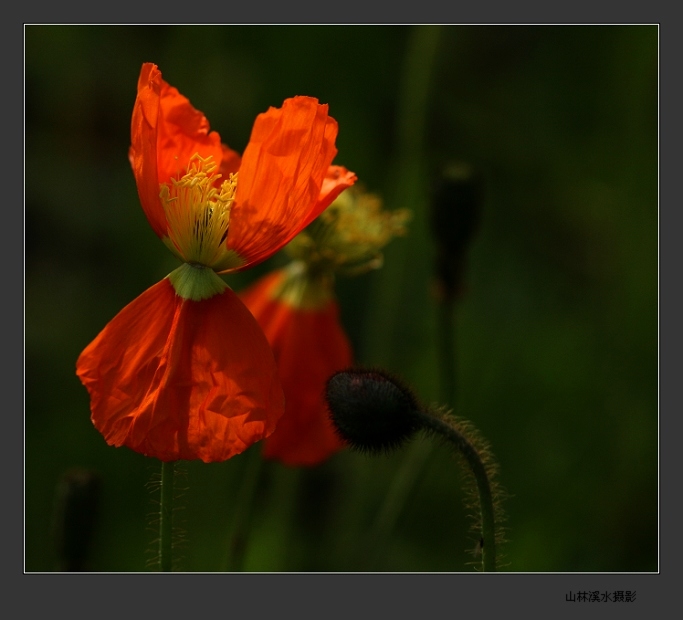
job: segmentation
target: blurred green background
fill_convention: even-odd
[[[54,540],[56,488],[65,472],[77,466],[98,473],[102,497],[87,565],[93,571],[144,571],[155,534],[151,525],[155,496],[147,486],[160,464],[127,449],[109,448],[90,422],[88,396],[73,372],[77,355],[121,308],[177,266],[144,218],[127,158],[130,118],[141,63],[150,61],[206,115],[225,143],[242,152],[257,114],[295,94],[312,95],[327,103],[340,126],[337,162],[355,171],[368,190],[382,194],[387,208],[410,207],[414,213],[409,236],[391,242],[381,271],[337,282],[342,318],[360,363],[381,366],[405,378],[425,402],[444,402],[437,357],[439,338],[433,272],[435,250],[428,222],[428,189],[436,171],[447,161],[466,161],[482,175],[485,190],[481,226],[468,254],[467,293],[456,307],[457,413],[471,420],[491,444],[500,468],[499,482],[508,493],[504,571],[656,571],[658,567],[658,29],[651,26],[25,26],[25,570],[50,571],[59,567]],[[293,469],[264,461],[251,509],[243,569],[253,571],[470,571],[474,544],[457,464],[446,447],[421,439],[389,456],[370,457],[345,451],[314,469]],[[179,504],[185,532],[180,568],[189,571],[222,571],[248,470],[259,463],[258,444],[242,455],[220,464],[185,463],[187,490]],[[395,476],[418,455],[423,463],[391,530],[375,536],[376,521]],[[280,255],[227,281],[237,291],[284,260]]]

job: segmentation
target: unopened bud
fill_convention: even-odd
[[[374,453],[390,451],[411,438],[421,425],[416,415],[419,405],[412,392],[398,380],[381,370],[348,369],[335,374],[327,381],[326,398],[332,421],[340,437],[356,450]]]

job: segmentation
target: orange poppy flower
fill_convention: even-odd
[[[156,66],[148,62],[142,66],[132,118],[130,158],[142,207],[154,231],[183,264],[124,308],[83,351],[77,361],[77,374],[91,396],[91,420],[110,445],[123,446],[162,460],[200,459],[206,462],[226,460],[272,433],[284,409],[283,397],[271,349],[259,325],[218,274],[241,270],[267,259],[321,213],[341,191],[355,182],[355,175],[344,168],[330,165],[336,153],[337,122],[328,115],[328,107],[309,97],[295,97],[257,116],[248,145],[242,157],[220,142],[219,134],[209,130],[208,120],[177,89],[167,84]]]
[[[331,375],[351,365],[353,360],[351,345],[339,321],[339,309],[334,294],[334,274],[357,274],[382,265],[380,249],[395,235],[405,233],[404,225],[409,215],[407,211],[382,212],[378,197],[351,189],[342,193],[323,214],[287,246],[286,251],[295,258],[288,266],[266,276],[239,295],[260,324],[273,349],[286,399],[286,411],[275,431],[264,442],[263,456],[294,466],[316,465],[344,447],[345,443],[339,438],[330,421],[324,398],[325,384]]]
[[[259,322],[273,350],[286,399],[286,413],[280,420],[274,433],[264,441],[263,458],[276,459],[293,466],[318,464],[343,447],[328,418],[323,399],[323,388],[327,379],[335,372],[349,366],[353,362],[350,343],[339,322],[339,309],[331,290],[320,283],[305,282],[305,278],[298,278],[298,284],[309,289],[310,296],[316,299],[305,305],[287,298],[285,290],[297,285],[296,263],[292,263],[290,267],[268,274],[239,296]]]

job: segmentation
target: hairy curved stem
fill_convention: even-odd
[[[424,411],[414,412],[426,430],[445,438],[451,443],[466,460],[475,479],[479,498],[481,517],[481,526],[483,543],[482,554],[482,567],[484,571],[490,572],[496,570],[496,546],[495,513],[490,479],[484,459],[480,453],[467,436],[460,431],[453,423]]]

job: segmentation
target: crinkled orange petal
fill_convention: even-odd
[[[161,183],[168,183],[170,178],[183,176],[191,156],[198,152],[202,157],[213,156],[221,172],[235,172],[239,166],[240,156],[221,143],[219,133],[210,130],[208,121],[204,115],[193,107],[188,99],[162,79],[162,75],[157,66],[151,63],[144,63],[139,78],[131,125],[131,144],[129,155],[137,185],[141,204],[152,227],[159,237],[164,238],[167,234],[166,218],[159,196]]]
[[[270,292],[281,282],[282,272],[275,272],[258,281],[240,295],[263,329],[273,349],[278,367],[286,401],[286,410],[274,433],[265,440],[263,456],[293,466],[312,466],[320,463],[345,446],[331,425],[323,396],[326,381],[335,372],[348,367],[352,362],[351,346],[340,324],[338,305],[333,300],[317,311],[297,309],[272,298]]]
[[[283,397],[272,352],[261,330],[249,312],[230,289],[207,300],[197,302],[179,298],[168,280],[164,279],[146,291],[123,309],[81,354],[77,362],[77,374],[90,393],[92,420],[109,445],[126,447],[163,461],[200,459],[205,462],[222,461],[230,458],[272,433],[284,409]]]
[[[321,190],[336,152],[335,141],[338,129],[336,121],[328,115],[328,106],[319,104],[316,98],[298,96],[284,101],[282,108],[271,108],[257,117],[240,166],[235,202],[232,208],[227,244],[228,248],[234,250],[245,262],[240,265],[240,270],[263,261],[285,245],[333,201],[335,181],[340,190],[354,182],[356,176],[339,168],[337,179],[328,181],[322,198]]]
[[[339,195],[344,190],[352,186],[356,182],[357,178],[356,174],[341,166],[330,166],[323,181],[321,189],[316,205],[304,226],[305,228],[309,224],[329,206]]]

